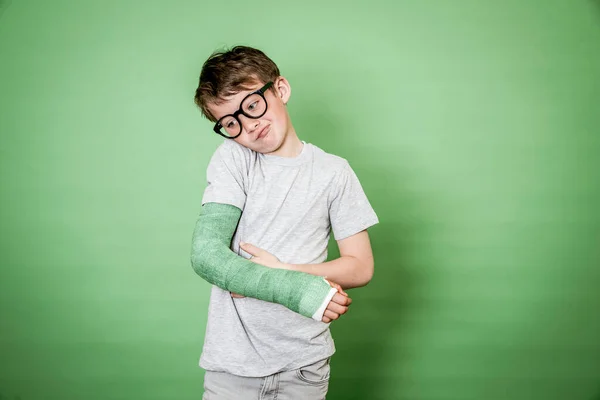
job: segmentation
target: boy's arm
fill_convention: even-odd
[[[194,231],[191,258],[193,269],[207,281],[225,290],[266,301],[277,303],[303,315],[321,321],[324,313],[317,315],[326,299],[331,299],[337,290],[322,278],[298,271],[268,268],[245,259],[232,252],[229,247],[242,211],[233,205],[214,203],[208,203],[203,206]]]
[[[279,263],[273,258],[271,267],[303,272],[313,275],[325,277],[337,283],[344,289],[348,289],[365,286],[369,283],[372,278],[374,271],[374,261],[372,249],[367,231],[365,230],[346,238],[337,241],[340,253],[340,258],[323,263],[315,264],[291,264]],[[264,258],[269,259],[269,253],[250,244],[244,244],[240,246],[250,254]]]
[[[344,289],[350,289],[365,286],[371,281],[374,273],[374,258],[367,230],[365,230],[347,238],[337,241],[340,254],[339,258],[324,263],[316,264],[305,264],[301,265],[293,264],[287,265],[290,270],[300,271],[314,275],[321,275],[337,283]]]

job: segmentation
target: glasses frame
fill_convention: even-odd
[[[238,116],[241,114],[248,118],[255,119],[261,118],[268,110],[268,103],[265,97],[264,93],[272,86],[274,82],[270,81],[263,86],[259,89],[251,93],[244,97],[240,103],[240,106],[238,110],[232,114],[228,114],[220,118],[216,123],[213,129],[216,133],[228,139],[234,139],[240,136],[243,130],[242,124]],[[249,115],[243,111],[242,106],[246,100],[246,99],[256,94],[260,95],[265,102],[265,109],[263,113],[257,116],[253,116]],[[220,131],[223,127],[221,121],[228,117],[233,117],[238,123],[240,128],[240,132],[234,136],[227,136]]]

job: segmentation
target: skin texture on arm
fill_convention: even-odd
[[[340,285],[330,280],[327,280],[332,287],[337,289],[337,292],[328,303],[322,317],[322,321],[327,323],[337,319],[348,311],[348,308],[352,302],[352,299],[345,293]],[[241,242],[240,247],[253,256],[250,261],[270,268],[283,269],[290,269],[288,264],[284,264],[276,257],[267,251],[247,243]],[[246,296],[231,292],[233,298],[242,298]]]
[[[304,272],[311,274],[324,276],[338,283],[342,288],[347,289],[361,287],[367,285],[372,279],[374,272],[374,259],[368,232],[365,230],[347,238],[337,241],[338,246],[340,253],[340,257],[334,260],[319,264],[291,265],[288,267],[292,270]]]
[[[340,253],[340,257],[334,260],[323,263],[315,264],[288,264],[280,263],[276,258],[266,251],[249,244],[241,245],[244,250],[253,255],[259,255],[263,265],[274,264],[270,267],[303,272],[313,275],[322,276],[337,283],[344,289],[348,289],[360,287],[367,285],[373,277],[374,269],[374,261],[373,254],[368,234],[365,230],[347,238],[337,241]]]
[[[330,291],[331,287],[323,278],[298,271],[269,268],[247,260],[231,251],[229,247],[238,222],[241,215],[241,210],[234,206],[216,203],[208,203],[203,206],[193,234],[191,262],[196,273],[209,282],[225,290],[262,300],[277,303],[310,318],[321,305]]]

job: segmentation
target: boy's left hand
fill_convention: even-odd
[[[273,255],[267,251],[259,248],[251,244],[240,242],[240,248],[251,255],[250,261],[271,268],[288,269],[285,264],[280,261]],[[235,298],[242,298],[245,297],[236,293],[231,293],[231,296]]]
[[[288,269],[284,263],[283,263],[273,255],[267,251],[248,243],[240,242],[240,248],[241,248],[252,256],[250,260],[255,263],[271,268]]]
[[[329,303],[323,315],[322,321],[328,323],[339,318],[342,315],[347,312],[348,308],[352,301],[344,291],[340,285],[329,280],[325,279],[327,283],[338,291]],[[248,243],[240,242],[240,248],[249,253],[252,257],[249,261],[271,268],[290,269],[286,264],[282,263],[279,259],[267,251]],[[234,298],[242,298],[245,296],[232,292],[231,295]]]

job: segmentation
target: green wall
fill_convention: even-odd
[[[355,301],[349,314],[332,326],[338,352],[333,360],[329,399],[492,400],[598,400],[600,396],[600,2],[587,0],[571,1],[274,1],[1,1],[0,7],[0,395],[2,399],[199,399],[203,373],[197,366],[205,327],[209,285],[194,274],[189,262],[190,240],[205,183],[205,167],[220,140],[192,103],[201,63],[216,47],[243,43],[261,48],[275,60],[292,85],[291,115],[301,138],[350,160],[382,222],[370,231],[376,259],[376,276],[368,287],[350,291]]]

